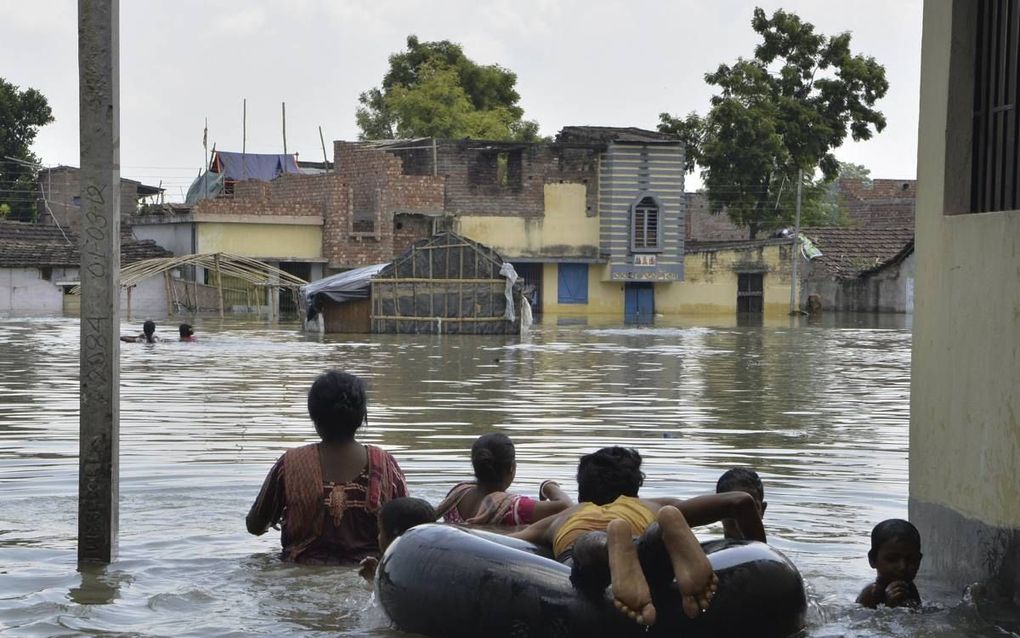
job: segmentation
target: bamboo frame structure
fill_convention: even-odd
[[[442,233],[414,245],[371,280],[371,317],[372,333],[413,333],[506,334],[519,332],[519,316],[513,321],[508,321],[503,314],[506,308],[506,279],[499,274],[504,262],[492,249],[452,233]],[[520,300],[520,285],[516,285],[513,294],[516,306]]]
[[[248,284],[256,290],[256,298],[263,287],[267,290],[266,299],[273,299],[270,289],[280,289],[284,288],[296,290],[308,282],[294,275],[261,261],[252,258],[224,253],[209,253],[143,260],[124,266],[120,272],[120,287],[129,291],[141,282],[156,276],[163,275],[167,298],[168,316],[172,315],[175,302],[171,271],[189,265],[215,272],[218,297],[218,308],[220,316],[224,316],[223,277],[230,277]],[[68,292],[77,296],[81,293],[80,286],[75,286]],[[195,296],[194,305],[198,308],[197,291],[198,282],[194,281]]]

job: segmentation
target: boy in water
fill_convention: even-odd
[[[142,334],[135,336],[121,336],[120,339],[122,342],[135,343],[155,343],[161,340],[155,335],[156,325],[152,320],[146,320],[143,324],[143,330]]]
[[[437,514],[431,504],[421,499],[409,497],[400,497],[387,502],[381,509],[378,515],[378,541],[380,555],[384,553],[389,546],[395,539],[414,526],[434,522]],[[368,556],[360,562],[359,575],[369,581],[374,580],[375,573],[380,559],[375,556]]]
[[[194,335],[193,329],[191,325],[186,323],[179,324],[179,341],[184,342],[194,342],[198,340]]]
[[[758,511],[759,517],[763,518],[768,503],[764,501],[763,484],[757,472],[748,467],[735,467],[725,472],[717,481],[716,492],[720,494],[730,492],[743,492],[748,494],[753,498]],[[740,540],[744,538],[735,522],[731,519],[722,520],[725,539]]]
[[[876,570],[877,576],[875,582],[869,584],[860,593],[856,602],[868,608],[876,608],[880,603],[889,607],[908,606],[914,607],[920,605],[920,596],[914,582],[922,557],[920,536],[916,527],[907,521],[900,519],[888,519],[875,526],[871,534],[871,548],[868,554],[869,564]]]
[[[611,585],[615,606],[640,624],[651,625],[657,620],[650,587],[666,585],[675,577],[682,597],[684,611],[691,619],[707,608],[719,581],[690,526],[710,524],[726,518],[734,518],[745,538],[765,541],[764,529],[752,498],[741,492],[705,496],[686,500],[664,498],[642,499],[637,496],[645,475],[640,471],[641,457],[635,449],[610,447],[582,457],[577,472],[579,504],[559,514],[542,520],[511,536],[552,547],[556,559],[572,567],[571,579],[577,589],[597,595]]]

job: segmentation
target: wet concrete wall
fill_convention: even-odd
[[[918,173],[916,284],[913,343],[910,451],[910,517],[920,529],[924,543],[924,571],[961,586],[976,581],[990,582],[1010,598],[1020,590],[1020,396],[1020,230],[1020,210],[970,213],[972,168],[970,154],[973,130],[974,62],[977,3],[960,0],[930,0],[925,3]]]

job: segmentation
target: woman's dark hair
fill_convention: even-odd
[[[903,519],[888,519],[876,525],[871,532],[871,549],[868,556],[873,560],[881,546],[887,542],[894,540],[903,540],[915,546],[920,552],[921,540],[919,532],[913,524]]]
[[[483,435],[476,440],[472,446],[471,456],[475,477],[479,483],[489,485],[501,482],[510,474],[515,458],[515,448],[513,442],[507,435],[498,432]]]
[[[636,497],[645,477],[640,469],[642,460],[637,449],[614,446],[601,449],[593,453],[583,456],[579,463],[577,477],[579,502],[591,502],[597,505],[604,505],[612,502],[622,495]]]
[[[308,412],[322,441],[345,441],[353,439],[355,432],[367,419],[367,392],[365,383],[355,375],[334,370],[329,370],[318,376],[313,383],[308,395]]]
[[[194,333],[192,326],[186,323],[179,324],[179,331],[180,337],[188,337],[193,335]]]
[[[436,513],[432,505],[422,499],[409,497],[401,497],[386,502],[380,510],[379,515],[379,521],[382,528],[392,539],[399,536],[409,529],[417,525],[434,522],[436,518]]]
[[[156,329],[156,324],[151,320],[146,320],[143,324],[143,333],[145,338],[147,342],[153,342],[153,336]]]

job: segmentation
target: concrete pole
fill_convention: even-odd
[[[799,304],[797,298],[798,279],[799,243],[802,187],[803,179],[803,170],[798,170],[796,198],[794,237],[791,255],[792,264],[791,271],[790,304],[789,313],[792,315],[799,314]]]
[[[80,563],[109,563],[116,553],[119,505],[119,330],[120,210],[119,135],[119,0],[78,0],[79,38],[80,142],[82,222],[81,245],[80,425],[79,450],[78,559]]]

